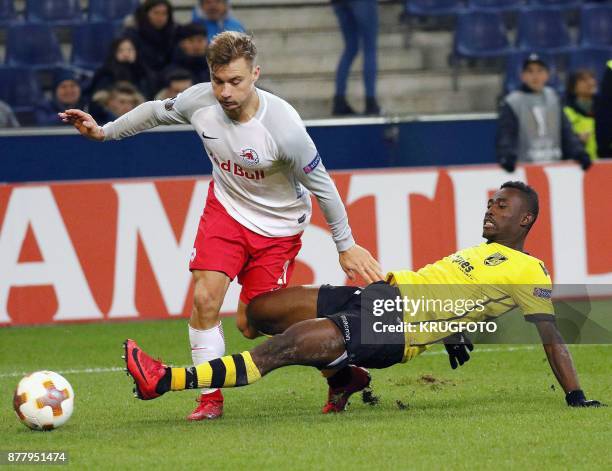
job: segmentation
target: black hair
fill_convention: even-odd
[[[136,59],[138,62],[139,56],[135,42],[133,39],[124,35],[113,39],[109,46],[107,51],[107,55],[105,60],[105,64],[108,65],[112,64],[116,62],[116,54],[119,47],[123,42],[128,41],[131,43],[136,51]]]
[[[568,75],[567,79],[565,95],[565,105],[575,108],[578,107],[576,103],[577,99],[575,92],[575,88],[578,81],[590,76],[596,79],[595,73],[589,69],[579,69],[574,72]]]
[[[523,182],[519,181],[507,181],[501,185],[500,189],[509,188],[515,189],[520,191],[527,205],[529,212],[535,217],[530,225],[529,224],[528,231],[537,219],[539,212],[539,200],[537,192],[531,187]]]
[[[193,79],[192,73],[183,68],[177,67],[172,67],[166,71],[163,77],[164,79],[165,86],[170,86],[171,82],[180,80],[184,80]]]
[[[165,31],[174,29],[174,21],[173,19],[174,9],[169,0],[145,0],[136,10],[134,13],[135,22],[139,30],[147,29],[151,27],[148,17],[148,14],[150,10],[160,5],[166,6],[168,13],[168,21],[162,30]]]

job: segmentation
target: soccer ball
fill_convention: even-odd
[[[24,425],[35,430],[51,430],[66,423],[72,414],[74,405],[74,393],[70,383],[62,376],[52,371],[38,371],[25,376],[19,383],[15,391],[13,401],[14,409],[18,417]]]

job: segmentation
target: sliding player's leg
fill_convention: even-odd
[[[321,368],[341,358],[346,358],[344,335],[339,329],[336,323],[326,319],[312,319],[295,324],[282,334],[272,337],[250,351],[219,358],[189,368],[170,368],[143,352],[133,340],[126,340],[125,345],[125,359],[128,372],[133,378],[136,384],[135,392],[140,399],[153,399],[173,389],[173,391],[206,387],[223,388],[249,385],[270,372],[281,367],[292,365],[312,366]]]
[[[324,285],[320,287],[314,286],[299,286],[287,288],[262,294],[254,298],[247,307],[246,316],[246,321],[250,327],[266,335],[275,335],[283,332],[292,325],[298,322],[319,317],[324,317],[350,308],[352,304],[358,301],[360,291],[358,287]]]
[[[245,237],[248,247],[248,260],[238,274],[238,281],[242,286],[236,319],[237,326],[244,336],[251,339],[257,337],[263,333],[268,334],[270,332],[262,331],[249,321],[247,314],[247,308],[257,297],[271,293],[282,293],[286,288],[292,276],[295,265],[295,259],[301,247],[301,234],[291,236],[272,238],[253,233],[244,229]]]
[[[283,332],[295,323],[319,317],[325,317],[350,308],[359,304],[361,289],[357,287],[324,285],[320,287],[310,286],[291,287],[263,294],[252,300],[247,309],[247,319],[250,327],[260,332],[269,335],[275,335]],[[323,413],[338,412],[345,410],[349,397],[356,392],[364,390],[369,386],[371,378],[367,369],[340,363],[337,365],[327,366],[321,370],[328,383],[328,393],[327,402],[322,408]]]
[[[275,335],[283,332],[292,325],[305,320],[317,318],[317,303],[319,287],[307,286],[296,286],[261,294],[253,299],[246,309],[244,318],[240,320],[250,328],[266,335]]]

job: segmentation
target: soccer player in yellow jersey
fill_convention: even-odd
[[[600,402],[587,399],[581,389],[571,356],[556,326],[551,298],[552,286],[551,279],[542,262],[523,251],[526,236],[538,217],[538,194],[523,182],[506,182],[489,200],[483,223],[483,236],[487,242],[457,252],[417,271],[395,271],[388,274],[386,282],[373,283],[365,288],[328,286],[289,288],[261,295],[250,304],[247,313],[250,325],[261,332],[274,336],[251,350],[217,359],[189,368],[170,368],[143,352],[132,339],[125,342],[125,358],[128,372],[135,380],[137,397],[145,400],[155,398],[169,391],[210,387],[233,387],[251,384],[275,369],[291,365],[313,366],[327,372],[330,391],[324,412],[340,412],[344,409],[350,395],[369,386],[370,378],[367,368],[384,368],[413,359],[434,343],[445,342],[451,358],[462,363],[468,359],[471,346],[458,327],[494,319],[518,306],[527,320],[536,326],[553,372],[566,394],[567,405],[577,407],[598,407]]]

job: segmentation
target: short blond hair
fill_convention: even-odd
[[[206,56],[211,71],[220,66],[226,65],[239,58],[243,58],[252,65],[254,63],[257,53],[257,49],[253,41],[252,36],[243,33],[232,31],[225,31],[215,36],[208,48]]]

